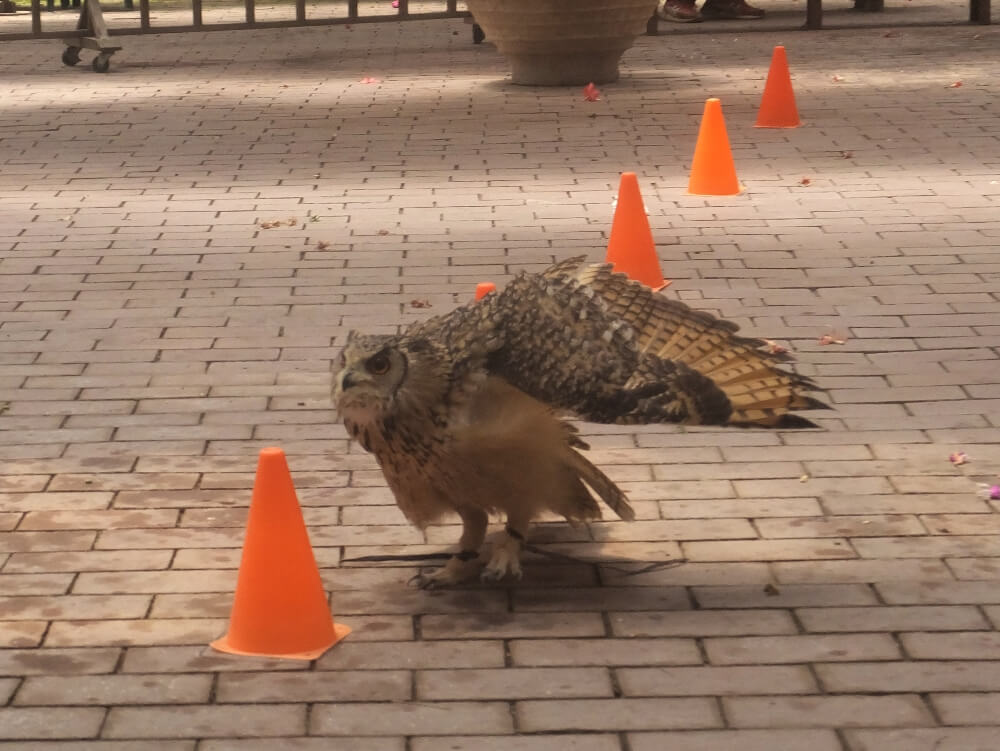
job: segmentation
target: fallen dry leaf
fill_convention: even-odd
[[[841,151],[841,154],[842,158],[848,159],[853,158],[854,155],[852,151]]]
[[[255,224],[259,224],[261,229],[269,229],[284,226],[294,226],[299,222],[295,217],[284,220],[277,220],[259,221],[255,219]]]
[[[378,229],[377,234],[381,236],[385,236],[389,234],[389,231],[385,229]]]
[[[360,83],[365,84],[376,84],[381,83],[381,80],[377,78],[367,76],[360,79]]]
[[[592,82],[583,88],[583,96],[586,101],[598,101],[600,98],[600,91]]]
[[[959,88],[963,86],[962,81],[956,81],[946,86],[946,88]]]
[[[324,250],[328,248],[329,246],[329,242],[325,241],[318,241],[316,244],[316,248],[320,250]]]
[[[427,308],[432,307],[431,301],[424,299],[414,299],[410,301],[410,306],[414,308]]]
[[[767,583],[763,589],[764,593],[768,596],[777,596],[780,594],[780,590],[772,583]]]
[[[965,464],[969,461],[969,459],[966,453],[961,451],[952,453],[949,457],[949,459],[953,465],[957,466]]]
[[[832,81],[837,82],[841,82],[845,79],[841,76],[836,74],[832,76]]]
[[[807,177],[803,177],[800,181],[800,184],[804,186],[809,186],[811,183],[811,179]]]
[[[772,340],[766,339],[764,341],[768,352],[771,354],[783,354],[789,352],[788,348]]]

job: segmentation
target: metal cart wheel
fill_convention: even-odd
[[[472,36],[474,44],[479,44],[483,42],[485,38],[485,34],[481,27],[477,24],[473,23],[472,28]]]
[[[92,66],[93,70],[98,73],[107,73],[110,66],[110,55],[104,54],[100,54],[92,60]]]

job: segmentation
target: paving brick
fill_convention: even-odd
[[[92,738],[97,736],[106,712],[105,708],[87,707],[32,708],[0,708],[0,739],[13,740],[53,739],[64,738]]]
[[[614,734],[560,734],[556,736],[494,736],[416,737],[411,740],[411,751],[435,751],[446,748],[450,751],[558,751],[569,747],[575,751],[620,751],[621,747],[618,737]]]
[[[612,697],[614,693],[608,671],[602,668],[519,668],[491,669],[431,670],[419,671],[416,676],[416,699],[429,701],[454,700],[480,700],[503,699]]]
[[[520,588],[514,593],[513,606],[515,611],[549,611],[600,610],[682,610],[691,608],[687,594],[682,587],[663,588],[651,587],[576,587],[562,590]]]
[[[705,640],[705,648],[710,662],[717,664],[748,664],[793,663],[871,660],[895,660],[901,658],[901,651],[890,634],[869,633],[867,634],[803,635],[716,638]]]
[[[907,655],[916,659],[965,660],[977,660],[1000,659],[1000,634],[994,631],[973,631],[965,632],[930,633],[923,632],[899,634],[899,638]]]
[[[306,709],[304,705],[282,704],[259,706],[214,704],[206,706],[181,705],[182,711],[171,706],[125,707],[112,707],[101,732],[103,737],[139,739],[156,738],[269,737],[304,734],[306,725]],[[184,723],[177,723],[178,711],[183,713]]]
[[[931,702],[945,725],[982,725],[987,718],[996,718],[996,711],[1000,703],[1000,693],[949,693],[947,694],[931,694]],[[974,690],[974,686],[969,687]]]
[[[805,562],[801,561],[779,562],[772,564],[778,583],[812,583],[878,582],[902,580],[952,581],[953,577],[948,568],[938,560],[901,560],[886,559],[882,560],[861,560],[815,561]]]
[[[518,613],[483,613],[479,614],[428,615],[421,618],[424,639],[479,638],[483,639],[546,637],[560,636],[565,637],[592,637],[605,635],[604,623],[599,613]]]
[[[787,611],[775,610],[707,610],[701,611],[653,613],[646,612],[609,614],[613,633],[618,637],[681,636],[702,637],[741,634],[792,634],[796,632],[796,627]]]
[[[833,730],[821,729],[768,729],[764,730],[702,730],[669,732],[629,733],[628,738],[632,751],[657,751],[668,748],[672,751],[727,751],[738,748],[742,751],[771,751],[776,748],[785,751],[843,751],[840,742]]]
[[[992,727],[897,729],[850,729],[844,732],[851,751],[990,751],[996,746],[996,726]]]
[[[790,584],[779,587],[769,584],[764,586],[737,586],[693,587],[693,594],[702,608],[772,608],[813,606],[826,607],[857,605],[875,605],[877,601],[873,589],[861,584]]]
[[[840,537],[881,537],[893,535],[925,535],[926,531],[918,519],[911,515],[880,515],[874,514],[863,516],[804,517],[768,518],[755,520],[755,524],[762,536],[769,538]]]
[[[194,704],[208,701],[212,685],[212,675],[105,675],[73,676],[39,676],[27,678],[17,695],[15,705],[36,705],[55,706],[72,704],[80,705],[165,704]]]
[[[914,630],[937,631],[980,629],[990,628],[978,609],[971,606],[923,606],[889,607],[883,606],[871,608],[803,608],[795,611],[808,632],[848,632],[885,630],[892,631]]]
[[[6,705],[20,684],[20,678],[0,678],[0,706]]]
[[[220,676],[216,690],[216,700],[222,703],[248,703],[330,701],[344,702],[355,701],[406,701],[412,698],[410,674],[406,671],[368,670],[353,670],[332,672],[288,672],[272,673],[264,672],[242,673],[230,672]]]
[[[165,568],[169,565],[172,553],[168,550],[99,551],[48,553],[17,553],[13,555],[3,569],[4,573],[27,572],[69,572],[114,571]]]
[[[311,714],[309,732],[314,735],[355,735],[359,736],[380,735],[437,735],[500,734],[513,732],[512,718],[507,704],[500,702],[413,702],[404,704],[366,703],[344,704],[314,704]]]
[[[54,595],[50,596],[24,596],[0,597],[0,618],[8,620],[58,619],[77,618],[91,619],[128,617],[133,618],[142,618],[149,609],[150,598],[145,596],[112,596],[106,597]]]
[[[565,639],[534,639],[512,640],[510,644],[510,652],[515,665],[535,666],[584,665],[698,665],[703,661],[694,639],[649,639],[635,638],[613,639]]]
[[[877,583],[876,588],[884,601],[894,605],[923,604],[957,604],[1000,603],[1000,590],[990,581],[921,582],[911,582],[899,581]]]
[[[19,648],[37,646],[41,643],[47,627],[47,622],[43,620],[24,620],[20,621],[12,621],[0,622],[0,648]]]
[[[273,739],[212,739],[200,741],[199,748],[203,751],[271,751],[278,743],[282,749],[292,751],[404,751],[405,743],[404,738],[365,738],[361,737],[331,738],[284,737]]]
[[[236,572],[227,570],[196,570],[137,571],[124,570],[120,571],[107,571],[83,572],[78,577],[74,586],[74,593],[82,595],[87,594],[155,593],[228,592],[234,590],[236,579]],[[218,601],[225,603],[226,598],[219,596]],[[158,551],[149,551],[155,555]]]
[[[58,574],[16,574],[4,573],[0,579],[3,586],[3,591],[11,595],[44,595],[65,594],[73,581],[73,575],[68,573]]]
[[[820,665],[816,666],[818,677],[827,690],[838,692],[863,692],[916,691],[920,692],[977,690],[982,691],[997,690],[1000,685],[1000,678],[994,661],[982,660],[976,661],[891,662],[838,664]]]
[[[934,721],[928,710],[916,695],[899,693],[876,696],[849,696],[749,697],[726,697],[722,699],[724,713],[734,727],[899,727],[932,725]]]
[[[1000,544],[996,535],[951,536],[908,538],[901,537],[857,539],[853,541],[854,547],[863,558],[928,558],[994,556],[1000,555]]]
[[[682,549],[686,558],[693,561],[760,561],[799,560],[855,558],[856,554],[846,540],[834,538],[814,539],[723,540],[716,541],[688,542],[682,544]]]
[[[26,531],[0,532],[0,553],[10,553],[48,551],[82,551],[89,550],[93,545],[96,535],[91,531]]]
[[[29,751],[127,751],[135,745],[128,741],[74,740],[53,740],[51,741],[19,741],[7,743],[0,741],[0,746],[21,749]],[[144,741],[143,746],[143,751],[194,751],[195,741]]]
[[[642,730],[662,730],[682,728],[700,728],[719,727],[722,723],[715,700],[706,698],[622,698],[618,699],[578,699],[532,700],[517,702],[514,708],[520,732]]]
[[[793,694],[814,693],[817,689],[814,679],[805,666],[700,666],[693,667],[621,668],[615,671],[625,696],[710,696],[766,694]]]
[[[121,673],[187,673],[210,672],[217,673],[252,670],[265,671],[292,670],[302,670],[308,668],[309,663],[275,658],[265,658],[241,656],[237,657],[219,652],[203,644],[195,646],[174,646],[128,647],[119,669]],[[116,656],[120,650],[113,650]]]
[[[110,620],[56,621],[46,633],[45,647],[107,646],[155,645],[160,644],[201,644],[216,638],[225,631],[226,619],[204,619]]]

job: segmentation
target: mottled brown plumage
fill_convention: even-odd
[[[489,513],[504,513],[508,530],[482,574],[490,579],[520,573],[519,549],[532,519],[549,510],[575,523],[601,517],[591,490],[622,518],[632,519],[632,510],[620,489],[576,449],[587,448],[562,414],[596,422],[701,424],[773,427],[814,427],[811,422],[789,411],[826,407],[803,392],[816,388],[809,380],[780,367],[783,357],[763,349],[763,341],[736,336],[737,326],[660,295],[601,264],[585,265],[582,258],[571,258],[539,274],[519,274],[505,289],[443,315],[412,325],[398,336],[350,336],[334,386],[334,399],[350,434],[375,455],[403,513],[421,528],[449,511],[463,518],[462,552],[423,583],[429,585],[460,581],[478,570],[474,559],[484,539]]]

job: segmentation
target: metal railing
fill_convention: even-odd
[[[233,6],[243,17],[237,21],[207,22],[202,0],[190,0],[190,7],[185,9],[171,7],[155,11],[156,16],[165,23],[156,22],[148,0],[138,0],[138,24],[107,26],[106,36],[213,31],[355,24],[390,21],[459,18],[469,16],[468,11],[459,8],[459,0],[420,0],[417,4],[407,0],[398,0],[398,7],[391,13],[369,12],[374,3],[365,3],[363,9],[360,0],[346,0],[336,3],[311,4],[303,0],[293,0],[294,17],[278,19],[257,19],[258,0],[244,0],[242,4]],[[84,0],[81,7],[79,0],[74,0],[73,6],[81,9],[80,20],[82,24],[73,29],[43,29],[43,20],[54,8],[54,0],[31,0],[31,31],[8,31],[0,27],[0,41],[47,38],[62,38],[68,35],[84,35],[88,32],[98,32],[91,25],[93,14],[87,12],[91,8],[100,8],[99,0]],[[310,16],[307,11],[309,5],[317,5],[321,8],[343,11],[334,15]],[[125,0],[124,10],[134,10],[133,0]],[[190,13],[190,22],[183,22],[182,17]],[[127,14],[130,20],[134,20],[135,12]],[[63,0],[61,7],[68,8],[68,4]]]

